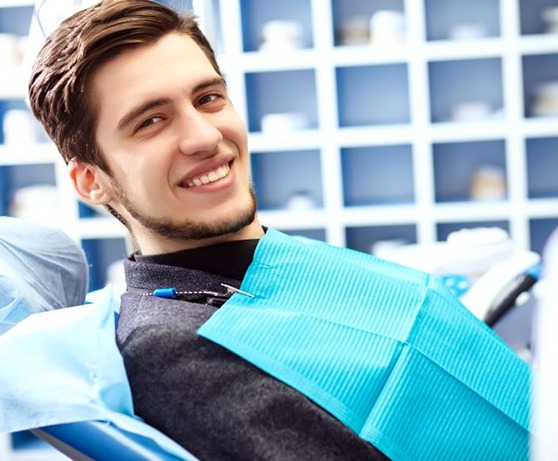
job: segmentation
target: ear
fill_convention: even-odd
[[[107,174],[97,166],[80,162],[72,158],[68,164],[68,169],[70,178],[79,197],[86,203],[102,205],[107,204],[112,201],[114,197],[112,185]]]

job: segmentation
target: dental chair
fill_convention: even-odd
[[[23,327],[25,322],[33,328],[40,328],[44,322],[42,318],[54,318],[51,325],[58,326],[58,318],[64,320],[75,313],[77,328],[86,326],[93,342],[113,343],[115,320],[114,304],[100,302],[98,297],[92,299],[90,306],[104,306],[104,310],[92,310],[93,314],[82,315],[89,307],[84,305],[87,283],[87,265],[82,250],[64,234],[19,221],[13,218],[0,217],[0,363],[4,364],[0,372],[0,432],[3,422],[12,418],[19,419],[22,406],[6,404],[3,392],[4,385],[13,380],[13,371],[22,368],[21,361],[12,364],[12,372],[5,371],[7,354],[4,340],[12,335],[17,338],[17,327]],[[126,382],[116,384],[128,388],[123,365],[116,362],[121,372],[105,388],[99,403],[103,407],[99,414],[107,413],[109,417],[98,417],[95,409],[72,416],[71,421],[61,421],[57,423],[32,425],[34,415],[14,428],[7,431],[29,430],[71,459],[100,461],[195,460],[194,456],[136,417],[126,403],[131,403],[131,394],[117,397],[124,401],[125,411],[118,411],[121,406],[111,394],[119,377]],[[45,357],[57,356],[60,349],[59,334],[55,334],[42,344],[49,347],[48,352],[37,349],[38,361]],[[52,388],[66,381],[72,370],[69,366],[60,370],[61,379]],[[75,358],[82,359],[79,353],[62,362],[62,366],[76,365]],[[51,413],[58,411],[56,404],[52,404],[44,413]],[[28,406],[30,413],[41,413],[31,402]],[[115,344],[110,344],[112,357],[118,354]],[[28,398],[19,396],[19,386],[15,391],[17,399],[23,402]],[[29,314],[54,309],[54,312],[35,315]],[[45,392],[48,398],[57,392]],[[108,349],[101,349],[101,353],[106,354]],[[115,301],[116,294],[110,294]],[[97,328],[96,321],[103,328]],[[34,392],[29,391],[30,399]],[[45,373],[50,371],[47,365]]]

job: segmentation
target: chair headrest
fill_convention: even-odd
[[[0,334],[31,313],[83,304],[88,284],[88,274],[86,258],[80,246],[61,230],[42,226],[18,218],[0,217]]]

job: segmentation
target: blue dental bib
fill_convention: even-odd
[[[531,369],[508,346],[449,293],[435,277],[364,254],[318,242],[298,240],[270,228],[257,247],[254,259],[240,287],[254,298],[237,293],[200,328],[199,334],[223,346],[304,394],[394,460],[527,460],[529,443],[529,400]]]

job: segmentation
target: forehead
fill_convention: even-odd
[[[120,112],[125,111],[130,104],[136,104],[139,99],[158,97],[164,97],[163,93],[170,94],[181,94],[197,85],[201,80],[214,77],[218,75],[208,58],[196,42],[187,35],[175,33],[170,33],[152,44],[142,45],[123,52],[99,67],[92,76],[91,85],[93,97],[101,118],[107,109]]]

